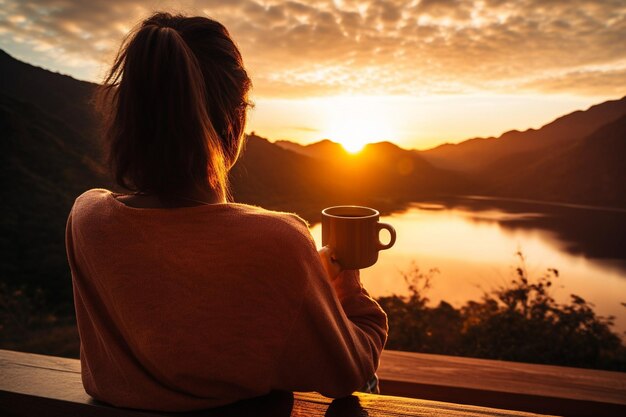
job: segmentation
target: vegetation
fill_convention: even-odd
[[[528,275],[522,254],[518,252],[519,262],[515,275],[509,284],[485,293],[480,301],[469,301],[458,310],[443,300],[436,307],[430,307],[426,295],[436,270],[424,273],[417,267],[403,274],[408,286],[408,296],[394,295],[377,299],[388,315],[390,330],[387,348],[399,350],[560,365],[626,371],[626,348],[617,334],[612,331],[613,317],[596,316],[592,304],[573,294],[568,304],[558,304],[549,293],[554,280],[560,277],[557,269],[548,269],[544,275],[534,279]]]
[[[69,357],[78,357],[80,344],[74,315],[68,312],[68,308],[64,305],[53,307],[47,302],[43,291],[39,289],[31,290],[25,284],[18,287],[11,287],[5,283],[0,283],[0,348],[5,349],[23,351]]]

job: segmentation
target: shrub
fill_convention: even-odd
[[[545,363],[626,371],[626,349],[618,335],[611,330],[614,318],[595,315],[593,304],[572,293],[570,303],[559,304],[551,297],[550,290],[554,281],[560,277],[557,269],[549,269],[537,279],[532,279],[527,272],[523,253],[517,252],[519,264],[513,278],[509,284],[485,293],[480,301],[469,301],[458,310],[443,300],[435,307],[429,307],[426,295],[436,270],[423,274],[415,264],[403,276],[408,288],[408,296],[394,295],[377,299],[388,315],[390,330],[387,348],[401,350],[539,363]]]

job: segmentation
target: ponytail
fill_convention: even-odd
[[[165,196],[200,189],[208,185],[220,200],[228,195],[227,174],[233,163],[233,144],[219,134],[211,116],[221,124],[220,131],[231,129],[227,114],[220,116],[224,111],[223,103],[211,101],[201,63],[181,34],[173,27],[160,24],[158,18],[175,18],[166,14],[156,14],[128,35],[100,91],[99,104],[104,116],[104,134],[108,149],[108,161],[117,183],[128,189]],[[250,83],[246,75],[247,87],[234,92],[245,97]],[[236,150],[238,155],[243,125],[237,133]]]

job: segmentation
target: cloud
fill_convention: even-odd
[[[595,95],[599,90],[607,93],[607,95],[618,98],[625,95],[626,66],[614,70],[610,69],[598,70],[591,69],[572,71],[560,76],[552,76],[528,81],[523,87],[534,89],[540,89],[545,92],[564,93],[574,91],[584,94]]]
[[[108,64],[125,33],[142,18],[157,9],[207,15],[224,23],[240,46],[255,86],[255,95],[266,97],[302,96],[345,93],[427,95],[436,93],[513,92],[536,91],[597,95],[623,95],[626,90],[626,4],[620,0],[595,1],[585,0],[521,0],[517,1],[487,0],[368,0],[283,1],[265,0],[206,0],[175,2],[166,1],[64,0],[0,0],[0,34],[4,45],[34,50],[46,57],[52,65],[70,67],[81,63]]]

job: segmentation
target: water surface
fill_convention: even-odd
[[[428,295],[433,304],[443,299],[458,307],[470,299],[479,299],[484,291],[506,284],[514,277],[514,269],[520,264],[515,252],[522,251],[526,259],[526,267],[531,277],[538,277],[546,272],[547,268],[557,268],[560,274],[553,283],[552,294],[557,301],[566,302],[573,293],[595,304],[595,312],[604,316],[613,315],[617,317],[615,329],[620,333],[626,332],[626,308],[621,303],[626,301],[626,211],[620,210],[489,199],[473,197],[464,197],[437,201],[414,203],[405,211],[381,217],[381,221],[392,224],[397,229],[397,243],[391,250],[381,252],[377,264],[362,271],[362,281],[373,296],[404,294],[408,291],[401,273],[416,265],[424,272],[436,267],[439,271],[434,276]],[[317,242],[321,244],[321,227],[318,223],[311,229]],[[380,237],[384,242],[387,238],[383,230]]]

